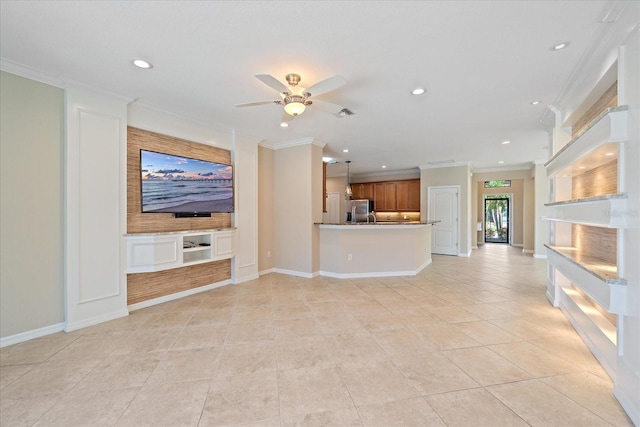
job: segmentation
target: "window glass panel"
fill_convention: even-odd
[[[511,187],[511,180],[494,180],[490,181],[485,181],[484,184],[484,188],[488,188],[507,187]]]

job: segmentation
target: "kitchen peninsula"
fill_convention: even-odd
[[[387,222],[347,224],[315,224],[319,227],[320,243],[320,265],[321,275],[339,278],[379,277],[390,276],[414,276],[431,263],[431,227],[436,221],[427,222]]]

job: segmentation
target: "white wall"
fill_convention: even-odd
[[[319,237],[317,227],[314,222],[322,222],[322,149],[324,144],[318,144],[311,137],[283,144],[274,150],[274,214],[274,249],[272,253],[275,269],[289,274],[310,277],[317,273],[319,266]]]
[[[65,298],[66,314],[65,330],[70,331],[120,317],[128,315],[126,281],[124,270],[124,246],[122,237],[126,229],[126,168],[127,100],[82,88],[67,88],[65,92],[66,97],[65,204],[65,264],[66,286]]]
[[[62,89],[0,71],[0,161],[0,236],[0,335],[3,347],[17,340],[22,340],[61,330],[64,322],[64,254],[63,215],[64,94]]]
[[[627,282],[626,314],[619,317],[618,362],[614,387],[614,393],[636,425],[640,425],[640,264],[637,259],[640,252],[640,167],[640,95],[640,32],[636,26],[635,32],[620,52],[618,97],[620,105],[628,105],[630,110],[628,127],[630,135],[629,141],[623,145],[624,155],[619,167],[623,170],[625,187],[622,191],[628,193],[628,202],[627,211],[620,214],[628,215],[632,226],[621,231],[618,237],[622,239],[623,250],[619,252],[620,274]]]
[[[539,258],[546,258],[546,249],[544,244],[548,242],[549,230],[549,223],[541,218],[545,215],[545,208],[544,204],[548,202],[548,181],[545,167],[543,163],[536,163],[534,170],[534,195],[535,199],[534,212],[535,222],[534,233],[535,237],[534,248],[534,257]]]
[[[264,274],[271,272],[274,267],[274,262],[273,251],[275,246],[274,241],[274,217],[275,213],[274,206],[274,152],[272,149],[260,146],[258,149],[258,249],[259,273]]]
[[[472,238],[471,233],[475,231],[475,218],[471,213],[472,202],[471,197],[472,193],[471,186],[471,173],[469,164],[446,167],[439,167],[435,168],[427,167],[421,167],[421,221],[427,220],[428,206],[428,202],[427,191],[430,186],[451,186],[456,185],[460,186],[459,205],[460,214],[459,223],[459,255],[467,256],[471,253],[472,245]]]

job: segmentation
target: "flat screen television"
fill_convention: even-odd
[[[140,150],[141,190],[141,204],[143,213],[173,213],[177,216],[206,216],[211,213],[230,213],[234,211],[233,170],[232,165],[202,160],[145,150]]]

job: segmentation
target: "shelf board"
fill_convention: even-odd
[[[626,296],[627,290],[626,281],[618,276],[617,266],[604,262],[600,259],[583,255],[576,248],[545,245],[547,249],[547,258],[549,263],[576,286],[582,290],[601,306],[610,313],[623,314],[626,310]]]
[[[568,143],[545,164],[549,178],[563,175],[572,176],[582,173],[588,169],[592,169],[616,158],[618,154],[618,144],[628,140],[627,122],[628,118],[628,106],[620,106],[607,109],[601,113],[585,131]]]
[[[613,228],[627,228],[631,226],[633,221],[627,211],[627,194],[615,194],[613,195],[607,195],[549,203],[545,204],[547,214],[543,219],[551,221],[566,222],[591,226]]]

